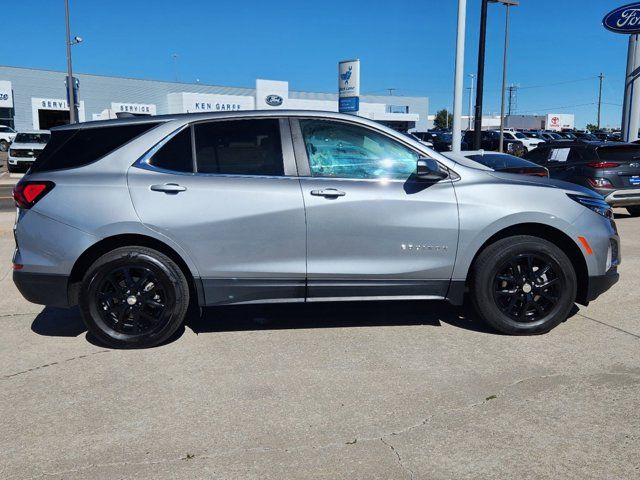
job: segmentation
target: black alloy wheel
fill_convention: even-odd
[[[189,304],[189,287],[185,275],[174,261],[160,252],[146,247],[133,246],[118,248],[102,256],[88,269],[81,286],[79,301],[83,318],[89,331],[104,344],[117,348],[135,348],[155,346],[165,341],[177,330],[184,320]]]
[[[577,293],[577,279],[574,267],[565,252],[556,245],[545,239],[528,235],[519,235],[498,240],[481,251],[475,261],[472,270],[470,285],[470,294],[475,310],[484,321],[500,332],[517,335],[536,334],[547,332],[566,319],[574,305]]]
[[[514,256],[499,268],[493,282],[494,300],[501,312],[517,322],[536,322],[552,311],[559,301],[561,292],[564,287],[564,277],[558,273],[559,266],[551,257],[538,253],[522,253]]]

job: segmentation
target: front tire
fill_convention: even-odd
[[[189,286],[184,274],[175,262],[165,255],[147,247],[131,246],[116,249],[100,257],[88,270],[82,282],[80,293],[80,308],[87,328],[100,342],[115,348],[141,348],[159,345],[171,337],[183,322],[189,305]]]
[[[471,297],[474,308],[483,320],[500,332],[513,335],[538,334],[548,332],[567,318],[574,304],[577,292],[577,279],[573,265],[565,253],[554,244],[541,238],[525,235],[502,239],[483,250],[477,258],[472,272]]]
[[[627,207],[627,210],[630,216],[631,215],[632,217],[636,217],[640,216],[640,206],[633,206],[631,207]]]

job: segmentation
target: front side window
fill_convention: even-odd
[[[419,155],[410,149],[386,136],[369,129],[345,123],[320,120],[300,120],[301,128],[310,165],[311,175],[315,177],[325,177],[363,179],[406,179],[414,173]]]
[[[198,173],[238,175],[280,176],[284,175],[284,167],[279,124],[279,119],[260,119],[258,120],[242,120],[220,121],[196,124],[194,127],[197,169]]]

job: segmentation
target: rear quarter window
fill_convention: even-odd
[[[81,127],[77,129],[54,131],[50,140],[31,168],[31,172],[38,172],[76,168],[87,165],[103,157],[159,124],[155,122],[149,123],[138,123],[105,127]]]

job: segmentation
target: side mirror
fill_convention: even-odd
[[[447,177],[449,175],[442,171],[436,161],[430,158],[419,158],[417,161],[417,166],[416,175],[419,179],[423,180],[432,181],[439,181]]]

